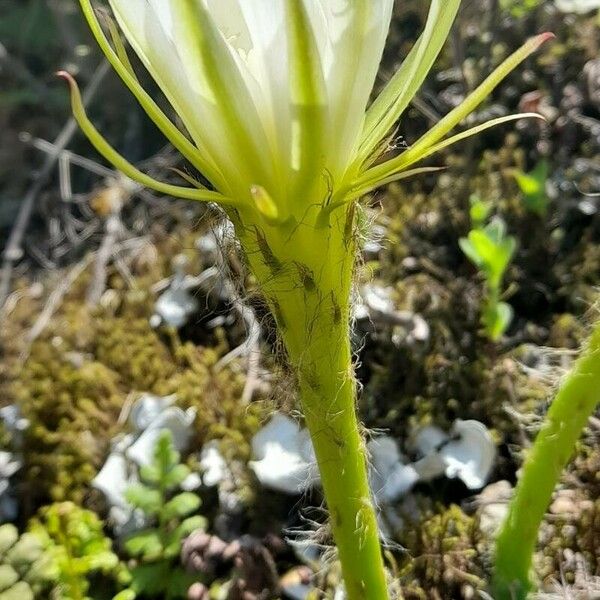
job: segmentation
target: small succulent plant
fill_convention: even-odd
[[[56,554],[50,544],[46,543],[38,536],[33,533],[26,533],[20,536],[16,527],[10,523],[0,526],[0,600],[32,600],[44,592],[53,587],[58,578],[58,564],[56,560]]]
[[[32,536],[39,540],[47,553],[53,557],[55,580],[56,584],[52,596],[58,600],[88,600],[88,593],[90,586],[89,578],[93,575],[104,575],[111,579],[118,578],[125,571],[121,567],[118,558],[111,548],[111,540],[104,535],[102,523],[95,513],[84,509],[70,502],[52,504],[42,509],[37,518],[32,520],[29,528]]]

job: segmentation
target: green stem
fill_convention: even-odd
[[[505,521],[496,542],[495,572],[493,581],[494,599],[499,600],[524,600],[531,588],[530,571],[540,524],[551,499],[552,494],[564,468],[572,455],[576,443],[600,399],[600,320],[595,326],[593,333],[576,364],[561,386],[550,408],[545,421],[525,462],[521,478],[518,484]]]
[[[240,236],[249,262],[276,319],[279,333],[285,345],[288,361],[296,378],[302,407],[312,439],[321,475],[322,485],[330,516],[332,530],[342,568],[348,600],[386,600],[388,595],[377,521],[368,483],[365,449],[356,414],[356,390],[350,341],[350,296],[354,264],[354,244],[352,238],[354,215],[353,206],[346,211],[338,209],[327,224],[319,217],[320,213],[305,216],[302,224],[286,227],[263,224],[259,227],[245,228]]]
[[[356,388],[351,369],[352,361],[345,324],[329,329],[331,335],[306,340],[306,348],[299,371],[301,402],[316,454],[334,535],[343,571],[348,599],[379,600],[387,599],[387,589],[380,547],[377,521],[374,512],[367,477],[364,447],[356,416]]]

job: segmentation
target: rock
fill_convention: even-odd
[[[441,448],[440,453],[446,464],[446,477],[451,478],[460,478],[469,489],[480,489],[485,485],[494,466],[496,457],[496,445],[488,429],[480,422],[473,420],[464,420],[457,419],[452,427],[452,434],[458,438],[451,440]]]
[[[477,497],[476,501],[479,508],[478,512],[479,518],[479,528],[486,538],[493,539],[504,521],[508,511],[509,502],[513,492],[511,484],[507,481],[501,480],[485,487]]]
[[[313,448],[308,431],[300,428],[294,420],[278,412],[254,437],[252,441],[253,454],[256,460],[249,462],[250,467],[264,486],[289,494],[300,494],[314,485],[320,480]]]

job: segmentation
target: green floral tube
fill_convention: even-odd
[[[277,322],[277,328],[285,346],[288,362],[296,379],[302,409],[314,445],[334,537],[338,550],[349,600],[382,600],[388,597],[376,518],[367,479],[365,450],[356,415],[356,387],[350,343],[350,296],[354,263],[354,204],[343,210],[336,210],[326,222],[318,208],[308,212],[302,226],[244,228],[237,222],[238,234],[253,272],[257,277]]]

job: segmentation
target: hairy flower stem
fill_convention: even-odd
[[[252,270],[259,282],[277,322],[279,333],[286,349],[288,361],[296,377],[302,407],[315,449],[332,528],[340,559],[349,600],[386,600],[388,596],[376,517],[368,484],[365,450],[356,415],[356,390],[350,341],[350,297],[355,256],[354,233],[354,206],[337,209],[330,219],[319,218],[321,206],[308,213],[301,224],[253,227],[236,225]]]
[[[525,600],[531,587],[530,572],[533,554],[537,541],[539,527],[550,501],[554,489],[590,416],[600,401],[600,321],[598,321],[586,347],[572,370],[562,384],[550,408],[543,426],[527,458],[507,516],[496,542],[495,574],[493,582],[494,598],[498,600]]]

